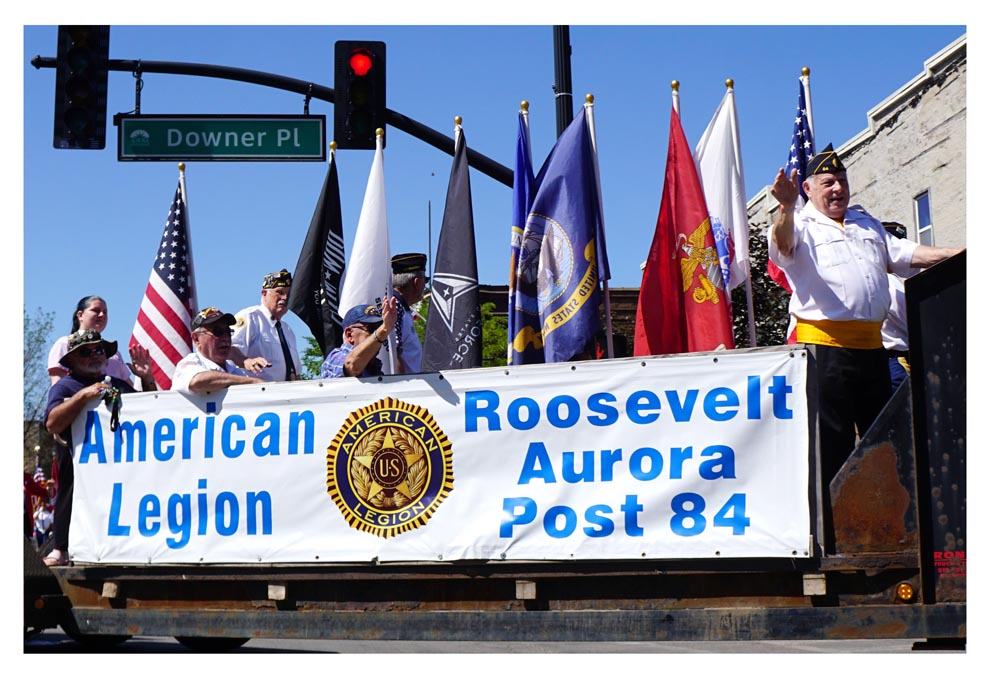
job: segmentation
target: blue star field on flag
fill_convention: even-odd
[[[807,163],[814,157],[815,153],[814,141],[808,118],[808,110],[803,83],[799,81],[799,93],[797,110],[795,115],[791,146],[789,152],[788,161],[785,167],[785,175],[789,178],[793,169],[798,169],[797,179],[799,189],[802,199],[808,200],[801,183],[807,178],[806,171]]]

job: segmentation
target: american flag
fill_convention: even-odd
[[[183,177],[181,176],[170,208],[165,227],[129,344],[130,348],[138,344],[149,351],[155,380],[160,389],[169,390],[176,364],[192,350],[190,322],[196,308],[196,300]]]
[[[800,209],[808,199],[802,184],[806,177],[807,164],[815,156],[815,151],[810,110],[810,89],[806,74],[799,79],[799,90],[798,103],[794,121],[791,145],[789,150],[788,161],[785,167],[785,177],[790,178],[792,170],[797,169],[797,177],[799,197],[794,208]],[[792,292],[792,288],[783,271],[769,259],[767,265],[767,271],[770,278],[788,292]]]
[[[799,93],[797,109],[795,117],[791,144],[787,164],[785,168],[785,175],[789,178],[793,169],[798,169],[797,179],[802,202],[807,200],[802,184],[806,177],[806,171],[807,163],[815,156],[814,141],[809,116],[809,108],[806,96],[806,90],[804,80],[799,78]]]

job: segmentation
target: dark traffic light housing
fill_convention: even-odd
[[[57,149],[105,149],[109,40],[109,26],[59,26],[56,66],[56,78],[53,146]]]
[[[385,129],[386,94],[385,61],[385,43],[378,41],[337,41],[335,45],[334,68],[334,138],[338,149],[376,149],[376,128]]]

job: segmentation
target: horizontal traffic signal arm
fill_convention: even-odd
[[[334,104],[334,89],[305,81],[265,72],[217,65],[181,62],[120,60],[110,59],[107,66],[109,71],[156,73],[210,77],[251,83],[310,96]],[[386,109],[386,123],[452,156],[454,152],[454,139],[391,109]],[[468,161],[470,166],[509,187],[513,185],[513,170],[473,150],[468,148]],[[30,62],[36,68],[56,68],[56,58],[36,56]]]

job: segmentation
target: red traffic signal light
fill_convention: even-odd
[[[373,66],[373,59],[371,54],[367,49],[359,48],[353,51],[348,61],[349,66],[354,75],[361,77],[366,76]]]
[[[334,138],[338,149],[359,149],[374,150],[376,146],[376,128],[386,129],[385,62],[385,43],[378,41],[336,41],[335,46],[334,73]]]

